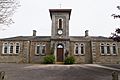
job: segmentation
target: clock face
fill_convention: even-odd
[[[58,30],[58,34],[60,35],[64,32],[62,30]]]

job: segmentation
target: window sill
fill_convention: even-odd
[[[35,54],[35,56],[45,56],[45,54]]]
[[[1,56],[18,56],[20,54],[1,54]]]
[[[79,56],[79,54],[74,54],[75,56]]]

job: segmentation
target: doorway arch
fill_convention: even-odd
[[[63,60],[64,48],[63,44],[58,44],[57,47],[57,55],[56,53],[57,62],[63,62]]]

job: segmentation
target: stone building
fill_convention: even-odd
[[[115,63],[115,64],[120,62],[120,43],[118,42],[113,41],[113,40],[106,37],[98,36],[89,36],[88,31],[87,29],[85,32],[85,36],[69,36],[69,22],[71,13],[71,9],[49,9],[51,19],[52,23],[51,30],[51,36],[36,36],[36,30],[33,30],[33,35],[31,36],[22,36],[12,37],[8,38],[0,39],[0,62],[9,63],[9,62],[18,63],[42,63],[43,61],[43,57],[49,54],[51,54],[51,51],[55,56],[55,62],[63,62],[66,56],[74,56],[75,58],[75,62],[78,63]]]

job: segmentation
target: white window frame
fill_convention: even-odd
[[[62,25],[61,29],[63,29],[63,18],[62,18],[58,18],[58,30],[59,28],[59,20],[61,19],[62,21]]]
[[[12,43],[9,43],[9,54],[12,54],[14,53],[14,43],[10,42]],[[12,53],[10,52],[11,50],[11,46],[13,46],[13,52]]]
[[[3,45],[2,54],[8,54],[9,52],[9,47],[8,42],[4,42]],[[7,53],[5,53],[5,47],[7,47]]]
[[[42,55],[45,55],[46,53],[46,45],[44,44],[41,45],[41,49],[40,52],[41,50],[40,54]],[[44,46],[45,49],[44,54],[42,51]]]
[[[106,54],[105,47],[105,43],[100,43],[100,51],[101,55],[105,55]],[[104,53],[102,53],[101,45],[102,47],[103,45]]]
[[[80,43],[79,47],[80,45],[80,50],[79,48],[80,52],[79,50],[80,55],[85,55],[85,44],[84,43]],[[81,47],[83,47],[83,53],[81,53]]]
[[[107,45],[105,47],[106,55],[110,55],[111,55],[111,47],[110,43],[106,43],[105,45]],[[107,47],[109,46],[109,50],[110,48],[109,53],[109,54],[108,53]]]
[[[79,45],[80,44],[76,43],[74,45],[74,54],[77,55],[79,55]],[[76,48],[78,45],[78,54],[76,52]],[[77,46],[76,47],[76,45],[77,45]]]
[[[117,55],[118,53],[118,49],[117,44],[113,43],[111,45],[111,54],[113,55]],[[115,46],[116,53],[113,53],[113,48],[114,44]]]
[[[35,55],[45,55],[46,53],[46,44],[37,44],[36,47],[35,51]],[[42,49],[44,45],[45,47],[45,53],[42,53]],[[39,46],[39,53],[37,53],[37,46]]]
[[[37,44],[36,47],[35,52],[36,50],[35,54],[37,55],[40,55],[40,44]],[[39,45],[39,49],[37,48]],[[38,53],[36,52],[39,51]],[[38,49],[38,50],[37,51],[37,49]]]
[[[75,43],[74,46],[74,55],[85,55],[85,44],[83,43]],[[78,45],[78,54],[76,54],[76,45]],[[83,53],[81,53],[81,47],[83,47]]]
[[[21,43],[17,42],[15,44],[15,54],[19,54],[20,53],[20,44]],[[16,50],[17,46],[19,46],[18,51],[18,53],[16,53],[17,48]],[[19,45],[17,45],[18,43]]]

